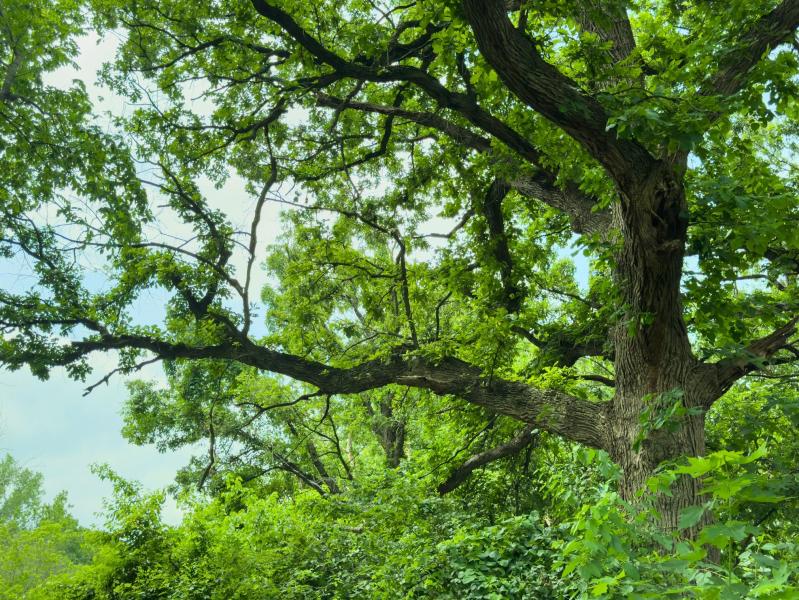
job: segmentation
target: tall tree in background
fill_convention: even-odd
[[[1,362],[12,369],[28,364],[38,375],[59,364],[83,378],[93,352],[119,351],[121,372],[132,372],[143,360],[162,359],[178,370],[201,358],[291,378],[309,387],[302,399],[338,397],[361,404],[365,393],[385,387],[398,398],[406,387],[451,396],[521,422],[518,436],[474,459],[472,465],[511,454],[529,444],[531,426],[607,452],[623,470],[620,492],[630,500],[662,461],[704,453],[704,414],[740,379],[760,369],[793,375],[799,249],[795,174],[799,1],[653,1],[509,2],[505,0],[296,2],[147,0],[131,3],[95,0],[96,25],[123,32],[118,58],[105,72],[106,80],[134,104],[120,123],[139,166],[136,179],[118,141],[92,129],[85,111],[67,110],[39,80],[60,51],[36,42],[42,28],[24,2],[5,3],[2,12],[2,249],[8,260],[25,259],[38,283],[29,291],[8,289],[0,295]],[[292,206],[286,221],[290,231],[268,260],[270,284],[259,303],[252,289],[262,214],[268,200]],[[676,528],[680,509],[699,503],[698,482],[687,477],[659,500],[664,528]],[[157,287],[169,295],[164,321],[143,324],[133,316],[143,293]],[[590,281],[581,287],[563,250],[574,243],[590,261]],[[247,200],[216,192],[234,172],[247,183]],[[242,201],[252,207],[245,228],[224,211]],[[398,461],[397,431],[386,442],[389,461]],[[269,408],[253,401],[246,409],[252,422]],[[256,336],[253,329],[265,313],[268,333]],[[433,217],[447,217],[446,230],[430,229]],[[86,277],[101,264],[104,283]]]

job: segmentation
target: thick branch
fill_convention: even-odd
[[[435,393],[456,395],[499,414],[510,416],[574,441],[600,448],[604,446],[604,411],[600,405],[582,400],[560,391],[538,389],[522,382],[484,376],[479,368],[450,357],[435,364],[412,360],[407,367],[407,371],[395,377],[396,383],[427,389]]]
[[[502,0],[463,0],[463,7],[468,21],[473,29],[480,51],[509,89],[526,104],[561,128],[583,146],[609,173],[623,190],[643,180],[655,165],[655,160],[643,147],[633,141],[616,139],[615,133],[606,129],[608,117],[601,105],[553,66],[543,60],[534,44],[525,34],[514,27],[506,14]]]
[[[499,270],[503,297],[502,302],[508,313],[513,314],[518,312],[521,307],[523,298],[522,290],[514,275],[513,259],[510,251],[502,207],[502,202],[510,190],[510,186],[506,182],[495,179],[489,187],[481,206],[483,215],[487,225],[491,250]]]
[[[611,215],[609,209],[593,210],[597,200],[580,191],[575,184],[568,184],[565,189],[561,189],[556,186],[548,173],[542,172],[532,176],[521,176],[510,182],[511,187],[523,195],[535,198],[548,205],[567,214],[573,231],[580,234],[607,233],[611,225]]]
[[[719,70],[702,89],[701,94],[730,96],[742,89],[753,66],[770,50],[789,39],[799,26],[799,0],[784,0],[779,6],[759,19],[741,38],[736,49],[725,56]]]
[[[170,342],[139,335],[116,335],[105,333],[93,338],[71,343],[56,360],[49,356],[50,362],[62,365],[77,361],[93,352],[126,348],[147,350],[164,359],[214,359],[231,360],[313,385],[323,394],[355,394],[393,384],[428,390],[439,395],[453,395],[497,413],[529,423],[570,440],[599,448],[604,446],[604,412],[602,406],[575,397],[557,390],[539,389],[520,381],[504,380],[492,374],[487,375],[478,367],[452,357],[435,361],[421,356],[407,356],[403,347],[388,356],[371,360],[349,368],[339,368],[256,345],[246,338],[226,341],[217,345],[196,347],[179,342]],[[23,352],[11,357],[4,357],[6,363],[13,366],[41,360],[38,355]]]
[[[396,416],[393,408],[394,394],[390,394],[379,401],[379,418],[373,409],[371,400],[367,397],[363,399],[363,404],[370,418],[372,430],[385,453],[386,463],[391,469],[399,466],[401,459],[405,456],[404,449],[406,431],[404,421]]]
[[[528,140],[506,124],[483,109],[469,95],[453,92],[445,87],[438,79],[421,69],[403,65],[374,66],[367,64],[348,61],[327,48],[300,26],[288,13],[264,0],[250,0],[258,13],[277,24],[292,38],[319,61],[332,67],[339,76],[353,78],[357,80],[379,82],[405,82],[413,84],[424,92],[441,106],[456,111],[475,126],[492,135],[525,158],[534,163],[539,163],[539,153]]]
[[[784,325],[766,336],[752,342],[740,353],[736,356],[724,359],[705,366],[711,369],[715,376],[712,380],[713,387],[706,396],[707,398],[706,404],[709,406],[739,379],[752,372],[761,368],[775,354],[789,345],[788,339],[796,333],[799,317],[795,317]]]
[[[517,453],[530,444],[535,438],[533,425],[528,425],[508,442],[483,452],[473,455],[453,471],[445,481],[438,486],[438,492],[442,495],[449,493],[466,481],[473,471],[495,461]]]
[[[533,175],[519,177],[510,182],[510,186],[523,195],[534,198],[569,215],[572,227],[575,233],[591,233],[606,232],[610,225],[610,213],[606,210],[597,211],[593,210],[597,200],[581,192],[575,184],[569,184],[562,190],[556,183],[556,175],[542,166],[538,157],[528,155],[528,161],[533,163],[538,171]],[[348,108],[354,110],[397,116],[440,131],[458,143],[481,153],[491,152],[491,140],[433,113],[407,110],[402,108],[365,102],[352,101],[319,93],[316,100],[319,105],[336,109]]]
[[[628,58],[635,48],[635,42],[630,22],[626,12],[625,3],[620,2],[615,6],[610,6],[605,10],[612,11],[612,14],[603,14],[601,19],[594,18],[593,13],[599,12],[603,8],[595,5],[588,8],[584,7],[578,8],[579,13],[577,19],[583,29],[596,34],[603,41],[612,43],[609,53],[613,61],[617,63]],[[586,4],[594,4],[590,2]]]
[[[13,57],[10,65],[6,68],[6,72],[3,81],[2,86],[0,86],[0,102],[3,102],[12,97],[11,90],[18,72],[22,65],[25,57],[25,53],[15,48],[13,52]]]

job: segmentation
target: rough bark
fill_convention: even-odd
[[[680,282],[687,224],[687,210],[683,186],[678,173],[668,164],[660,163],[630,197],[622,194],[614,212],[614,224],[621,233],[622,245],[615,257],[615,281],[625,313],[614,332],[616,394],[608,411],[610,454],[624,470],[620,488],[622,496],[631,500],[659,463],[685,454],[698,455],[704,453],[704,423],[702,414],[684,416],[674,432],[664,429],[646,432],[641,427],[641,417],[648,409],[651,419],[676,401],[684,404],[687,411],[701,405],[688,384],[698,364],[692,353],[680,299]],[[697,502],[698,483],[685,479],[677,483],[673,495],[659,499],[664,529],[675,529],[680,509]]]
[[[520,381],[505,380],[457,358],[449,357],[436,360],[407,354],[412,348],[398,347],[391,355],[367,361],[349,368],[341,368],[261,346],[240,335],[216,345],[196,346],[138,335],[113,335],[98,323],[85,319],[78,319],[81,324],[101,334],[66,345],[59,357],[51,359],[54,364],[69,364],[94,352],[126,348],[146,350],[163,359],[214,359],[231,360],[265,371],[282,375],[316,386],[319,394],[355,394],[393,384],[428,390],[439,395],[455,395],[500,414],[512,417],[563,437],[596,448],[604,448],[604,410],[602,405],[581,399],[558,390],[541,389]],[[32,358],[20,352],[9,366],[21,365]],[[55,318],[47,322],[54,325],[63,323]]]
[[[615,5],[608,4],[609,13],[603,14],[601,20],[596,20],[595,15],[603,13],[603,7],[599,6],[593,2],[588,2],[578,8],[579,13],[577,19],[584,30],[594,33],[603,41],[612,43],[608,52],[613,62],[618,63],[628,58],[635,48],[635,42],[631,25],[626,13],[626,3],[620,2]]]
[[[633,141],[619,139],[607,127],[608,116],[599,102],[579,88],[579,86],[542,58],[532,40],[512,25],[500,0],[464,0],[462,4],[467,19],[474,33],[480,51],[510,91],[526,104],[561,128],[579,143],[604,167],[622,189],[638,182],[642,168],[645,175],[652,167],[654,160],[644,147]]]
[[[735,49],[723,57],[719,70],[712,76],[707,84],[700,92],[704,95],[717,95],[729,96],[740,90],[745,84],[752,69],[768,51],[789,39],[799,26],[799,0],[784,0],[780,5],[759,19],[736,40]]]
[[[487,226],[490,249],[495,264],[499,273],[502,290],[501,304],[505,307],[509,314],[515,314],[521,309],[524,295],[523,289],[515,273],[513,258],[510,251],[508,235],[506,230],[502,204],[504,199],[510,190],[510,186],[504,181],[495,179],[490,186],[479,207]]]

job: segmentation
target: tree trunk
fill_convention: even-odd
[[[634,504],[639,501],[637,495],[662,462],[686,455],[699,456],[703,454],[705,447],[704,414],[686,415],[668,426],[676,430],[661,429],[649,431],[641,424],[640,413],[647,409],[647,402],[640,396],[619,398],[614,399],[612,422],[614,436],[609,442],[611,458],[622,468],[623,472],[619,485],[619,494],[626,500]],[[680,512],[686,507],[701,504],[703,500],[700,494],[701,482],[690,477],[682,477],[672,484],[671,495],[659,494],[656,500],[660,527],[666,532],[677,531]],[[693,531],[688,531],[687,535],[692,535]]]
[[[371,428],[381,446],[385,452],[386,464],[389,468],[397,468],[405,454],[405,423],[403,419],[396,416],[393,403],[396,397],[392,393],[379,400],[379,414],[374,411],[370,397],[364,398],[363,404],[371,420]]]
[[[685,455],[694,456],[703,455],[705,448],[704,419],[702,387],[696,385],[698,362],[693,356],[682,312],[680,297],[680,281],[687,224],[687,209],[682,182],[672,166],[661,163],[645,182],[636,188],[634,202],[622,192],[614,213],[614,224],[621,235],[621,243],[615,257],[615,279],[624,313],[614,331],[616,383],[615,397],[608,409],[608,448],[611,456],[623,470],[619,494],[628,501],[635,502],[639,491],[661,462]],[[699,481],[684,476],[673,484],[670,496],[662,494],[656,500],[663,531],[677,530],[680,511],[687,506],[701,504]]]

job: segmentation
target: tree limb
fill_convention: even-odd
[[[767,52],[788,39],[799,26],[799,0],[784,0],[779,6],[759,19],[741,38],[737,48],[725,56],[718,70],[700,91],[701,95],[715,95],[730,96],[742,89],[752,68]]]
[[[319,394],[355,394],[393,384],[428,390],[439,395],[453,395],[497,413],[529,423],[573,441],[599,448],[604,447],[604,410],[601,405],[586,401],[557,390],[539,389],[521,381],[506,380],[493,375],[485,375],[481,368],[454,357],[447,357],[437,360],[406,354],[407,348],[398,347],[391,355],[370,360],[348,368],[339,368],[257,345],[246,338],[228,339],[215,345],[193,346],[180,342],[171,342],[143,335],[103,333],[80,341],[70,342],[57,356],[48,356],[47,360],[54,366],[71,364],[94,352],[118,349],[134,349],[147,350],[164,359],[218,359],[235,361],[261,370],[283,375],[316,386]],[[21,350],[0,357],[0,362],[12,367],[43,360],[34,350]]]
[[[436,78],[420,68],[403,65],[390,65],[378,67],[368,64],[348,61],[326,47],[301,27],[288,13],[264,0],[250,0],[258,13],[280,26],[287,34],[318,60],[334,69],[338,77],[348,77],[360,80],[378,82],[404,82],[411,83],[424,92],[441,106],[456,111],[475,126],[492,135],[532,163],[538,163],[539,154],[535,147],[524,137],[501,120],[492,115],[476,103],[469,95],[455,92],[448,89]]]
[[[491,250],[499,270],[503,297],[502,302],[509,314],[515,314],[520,310],[523,299],[523,291],[514,274],[513,258],[510,251],[502,207],[502,203],[511,187],[504,181],[497,179],[492,182],[481,204],[482,213],[487,225]]]
[[[591,6],[581,6],[577,8],[578,12],[577,20],[584,30],[594,33],[604,42],[611,42],[612,45],[608,52],[615,63],[621,62],[630,56],[636,46],[630,22],[626,12],[626,3],[618,2],[615,6],[611,4],[600,20],[594,19],[592,13],[600,11],[601,7],[589,1],[585,3]]]
[[[510,182],[511,187],[523,195],[534,198],[568,215],[572,230],[576,233],[584,234],[605,233],[611,228],[611,215],[609,209],[594,210],[597,200],[581,192],[575,184],[567,184],[564,190],[554,185],[554,177],[544,171],[532,176],[522,176],[515,179]]]
[[[413,111],[394,106],[383,105],[374,103],[354,101],[336,97],[320,92],[316,94],[317,105],[340,110],[346,108],[358,111],[397,116],[421,125],[433,128],[445,134],[460,144],[480,152],[488,152],[491,148],[491,143],[489,139],[474,133],[468,129],[430,112]]]
[[[534,44],[524,33],[517,30],[508,18],[502,0],[463,0],[462,4],[468,21],[474,32],[480,51],[509,89],[526,104],[561,128],[585,148],[608,172],[621,189],[629,191],[652,171],[656,162],[644,147],[634,141],[617,139],[615,133],[607,129],[608,116],[602,106],[557,69],[543,59]]]
[[[706,396],[706,405],[709,406],[739,379],[752,372],[761,368],[764,363],[780,350],[789,346],[789,338],[796,333],[799,317],[795,317],[769,334],[752,342],[737,355],[705,366],[704,372],[711,368],[715,378],[709,379],[714,386]]]
[[[495,461],[517,453],[530,444],[535,438],[533,425],[528,425],[509,441],[501,445],[471,456],[461,465],[454,470],[445,481],[437,487],[439,494],[444,495],[452,491],[466,481],[473,471]]]
[[[568,184],[562,189],[556,184],[557,176],[542,166],[539,155],[529,153],[526,157],[529,162],[533,163],[537,171],[534,175],[521,176],[510,182],[512,188],[523,195],[534,198],[567,214],[576,233],[597,233],[607,231],[610,226],[610,214],[608,210],[595,211],[593,208],[598,200],[585,194],[574,184]],[[458,143],[481,153],[491,152],[491,140],[433,113],[407,110],[402,108],[365,102],[360,102],[334,97],[324,93],[318,93],[316,97],[319,105],[336,109],[347,108],[359,111],[398,116],[408,120],[440,131]]]
[[[537,334],[515,324],[510,330],[524,338],[541,350],[538,360],[545,365],[558,365],[568,367],[573,366],[580,358],[588,356],[601,356],[613,360],[613,353],[608,351],[604,344],[606,340],[595,335],[582,339],[581,333],[566,329],[551,332],[543,339]]]

